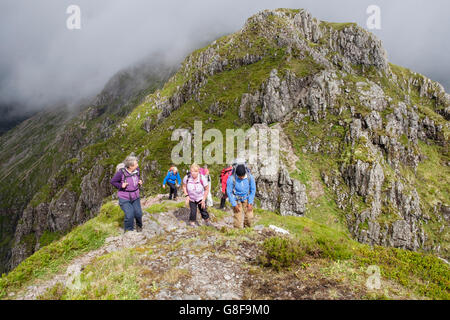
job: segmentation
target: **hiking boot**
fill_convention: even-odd
[[[142,227],[137,226],[136,229],[137,232],[142,232]]]
[[[194,222],[192,221],[188,223],[188,227],[189,226],[193,228],[196,228],[197,226],[198,225]]]
[[[208,226],[213,227],[213,225],[210,221],[209,219],[207,220],[205,220],[204,223],[207,227]]]
[[[222,198],[221,200],[219,209],[222,210],[226,209],[225,208],[226,199],[224,199]]]

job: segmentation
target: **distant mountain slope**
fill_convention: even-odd
[[[15,113],[16,109],[20,109],[20,106],[15,105],[11,104],[0,104],[0,113],[2,116],[0,119],[0,135],[5,133],[23,121],[35,114],[35,112],[24,112],[20,111]]]
[[[3,183],[0,188],[0,272],[7,270],[7,262],[10,258],[12,241],[17,224],[23,211],[38,191],[43,188],[48,188],[47,184],[50,178],[60,170],[65,161],[76,156],[80,149],[91,144],[107,139],[115,128],[115,124],[122,119],[147,95],[160,87],[174,72],[173,66],[169,66],[156,59],[152,61],[120,71],[107,83],[102,91],[91,103],[69,109],[64,106],[49,108],[36,114],[13,129],[0,136],[0,176]]]

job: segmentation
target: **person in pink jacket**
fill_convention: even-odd
[[[192,164],[190,168],[190,172],[184,177],[183,182],[183,191],[186,198],[186,202],[189,206],[190,210],[189,225],[195,227],[196,223],[197,207],[199,210],[201,215],[204,220],[206,225],[211,226],[209,215],[206,209],[206,200],[208,195],[209,189],[209,185],[207,180],[204,176],[200,174],[200,167],[196,164]]]

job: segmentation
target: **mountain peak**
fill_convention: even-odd
[[[252,52],[252,46],[263,44],[265,49],[271,48],[283,48],[289,52],[296,51],[310,54],[317,63],[324,64],[328,67],[332,65],[347,72],[352,72],[352,65],[361,65],[365,67],[375,66],[380,72],[389,73],[389,68],[386,51],[381,42],[375,35],[354,23],[332,23],[316,19],[307,11],[303,9],[287,9],[281,8],[273,10],[264,10],[248,18],[242,29],[229,37],[242,45],[241,51]]]

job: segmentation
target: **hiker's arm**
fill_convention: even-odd
[[[168,172],[163,181],[163,186],[165,186],[168,178],[169,177],[169,173]]]
[[[179,185],[181,185],[181,179],[179,174],[177,171],[177,180]]]
[[[256,186],[255,179],[252,177],[251,176],[250,183],[250,193],[248,201],[249,204],[253,205],[254,200],[256,192]]]
[[[204,192],[203,201],[206,201],[207,197],[208,196],[210,187],[209,184],[204,188]]]
[[[139,185],[142,185],[143,183],[142,179],[141,178],[140,170],[141,169],[137,168],[139,181],[138,182]]]
[[[185,196],[188,196],[187,187],[186,188],[186,184],[183,180],[183,184],[182,188],[183,186],[183,191]]]
[[[122,175],[120,171],[118,171],[113,177],[110,181],[111,184],[118,189],[121,189],[122,187],[122,182],[121,184],[122,176]]]
[[[229,200],[232,206],[235,207],[237,204],[236,200],[233,194],[233,180],[230,176],[227,181],[227,185],[226,190]]]

